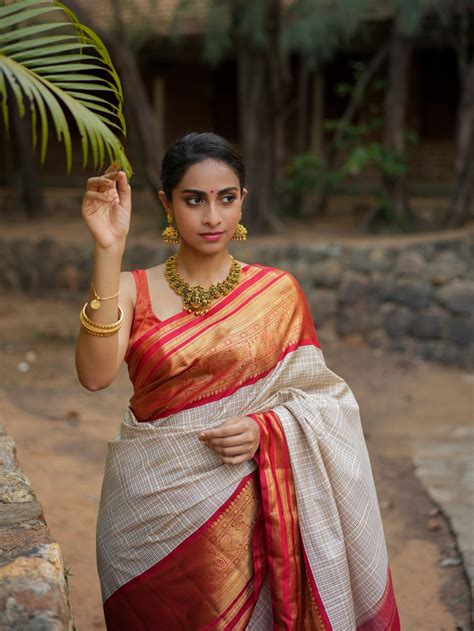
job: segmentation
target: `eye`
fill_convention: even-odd
[[[197,196],[194,196],[186,198],[186,202],[190,205],[194,206],[198,205],[203,201],[202,198],[201,198]]]
[[[226,195],[222,198],[224,202],[224,203],[229,204],[233,203],[235,201],[236,197],[236,196],[232,194],[227,194],[229,195]]]

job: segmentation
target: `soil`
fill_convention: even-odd
[[[113,437],[131,393],[125,366],[114,383],[105,390],[93,393],[84,390],[77,381],[74,366],[74,344],[80,304],[9,295],[2,300],[0,310],[0,418],[17,443],[19,461],[43,506],[51,532],[61,546],[69,576],[70,597],[78,631],[105,629],[95,563],[95,525],[107,443]],[[412,360],[407,357],[375,353],[355,339],[342,343],[327,329],[319,332],[328,365],[350,384],[359,402],[379,495],[395,588],[404,630],[450,631],[468,628],[469,592],[462,566],[440,567],[440,560],[457,554],[455,541],[445,518],[429,500],[414,474],[410,451],[410,436],[443,424],[447,418],[468,419],[471,377],[460,370]]]

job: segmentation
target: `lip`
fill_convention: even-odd
[[[223,232],[214,232],[212,233],[200,233],[200,236],[208,241],[216,241],[225,233]]]

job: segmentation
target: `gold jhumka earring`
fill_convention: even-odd
[[[247,230],[243,224],[239,222],[237,226],[231,239],[232,240],[242,241],[247,239]],[[241,220],[242,215],[241,213],[240,218]]]
[[[162,232],[162,236],[164,243],[169,244],[174,244],[179,243],[179,233],[173,225],[173,219],[171,215],[167,214],[168,225]]]

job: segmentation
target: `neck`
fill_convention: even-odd
[[[179,274],[192,286],[199,285],[206,289],[211,285],[225,279],[229,272],[231,263],[231,256],[227,249],[206,256],[191,249],[182,243],[177,254],[177,265]]]

